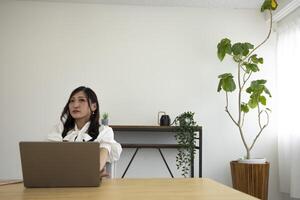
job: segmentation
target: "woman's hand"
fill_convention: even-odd
[[[110,175],[111,174],[107,173],[106,168],[105,166],[101,171],[100,169],[100,178],[109,177]]]

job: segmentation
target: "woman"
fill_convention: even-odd
[[[60,118],[62,122],[58,125],[57,125],[52,133],[48,135],[48,140],[53,141],[63,141],[74,142],[91,141],[95,141],[100,143],[100,169],[102,176],[106,176],[105,167],[106,162],[112,162],[118,160],[120,156],[122,149],[119,143],[114,140],[114,134],[112,128],[105,126],[100,126],[99,121],[99,116],[100,116],[98,100],[96,95],[93,90],[87,87],[82,86],[75,89],[71,94],[67,103],[64,108]]]

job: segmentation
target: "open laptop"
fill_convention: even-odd
[[[20,151],[22,168],[24,185],[26,187],[82,187],[99,186],[101,181],[100,179],[99,164],[100,160],[99,151],[99,143],[95,142],[19,142]]]

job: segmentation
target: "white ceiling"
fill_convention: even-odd
[[[215,8],[235,8],[252,9],[256,9],[260,7],[264,0],[30,0],[33,1],[45,1],[49,2],[80,3],[93,3],[106,4],[131,5],[154,6],[183,6],[192,7]],[[18,0],[21,1],[27,1],[25,0]]]

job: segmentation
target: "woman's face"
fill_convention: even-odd
[[[89,121],[91,113],[91,110],[94,111],[96,110],[96,104],[91,104],[91,108],[89,107],[88,100],[84,92],[82,91],[80,91],[72,96],[70,99],[69,106],[69,111],[72,117],[76,120],[80,120]]]

